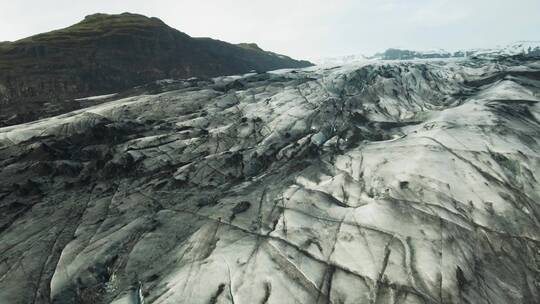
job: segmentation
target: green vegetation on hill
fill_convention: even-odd
[[[253,70],[264,71],[282,68],[298,68],[312,65],[306,61],[299,61],[262,50],[255,44],[242,44],[236,45],[208,38],[194,38],[168,26],[159,19],[136,14],[124,13],[119,15],[97,14],[88,16],[82,21],[70,27],[33,36],[16,41],[0,43],[0,104],[2,108],[0,115],[0,125],[11,124],[72,110],[75,105],[64,102],[75,98],[116,92],[155,80],[167,78],[209,77],[244,73]],[[13,115],[19,116],[8,120]],[[53,106],[42,107],[46,104]]]

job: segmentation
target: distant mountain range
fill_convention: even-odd
[[[194,38],[167,25],[159,19],[128,13],[118,15],[98,14],[88,16],[81,22],[69,27],[12,42],[0,42],[0,126],[13,124],[61,113],[81,107],[77,102],[71,102],[76,98],[92,95],[113,93],[155,80],[169,78],[212,77],[221,75],[242,74],[253,70],[265,71],[283,68],[297,68],[311,66],[311,62],[295,60],[286,56],[262,50],[255,44],[233,44],[208,38]]]
[[[370,56],[360,54],[337,57],[322,58],[314,61],[320,65],[339,65],[370,60],[400,60],[423,59],[452,58],[478,57],[483,58],[493,58],[503,56],[512,56],[521,54],[531,56],[540,56],[540,41],[519,41],[508,45],[491,48],[485,48],[469,49],[450,51],[441,49],[421,51],[404,49],[392,48],[380,53]]]

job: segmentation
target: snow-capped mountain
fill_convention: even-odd
[[[317,65],[326,66],[333,66],[377,60],[401,60],[424,59],[459,58],[471,57],[494,58],[502,56],[529,55],[540,56],[540,41],[519,41],[508,45],[491,48],[483,48],[456,50],[433,49],[431,50],[412,50],[396,48],[390,48],[383,52],[371,56],[361,55],[360,54],[337,57],[322,58],[314,60]]]
[[[333,68],[316,67],[209,79],[168,80],[154,83],[145,92],[108,96],[112,101],[59,116],[0,129],[0,303],[143,303],[147,304],[184,303],[372,303],[376,304],[457,303],[540,303],[540,82],[540,62],[525,57],[436,61],[373,61]]]
[[[526,55],[528,54],[532,54],[540,56],[540,41],[520,41],[504,46],[489,49],[474,49],[470,51],[472,55],[479,56],[489,56],[493,57],[500,56],[509,56],[522,54]]]

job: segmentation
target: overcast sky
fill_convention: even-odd
[[[0,41],[7,40],[13,41],[27,36],[68,26],[81,20],[86,15],[98,12],[109,13],[133,12],[160,18],[168,24],[192,36],[206,36],[235,43],[242,42],[255,42],[263,48],[295,57],[308,59],[353,54],[370,54],[391,47],[418,49],[444,48],[449,49],[485,47],[505,44],[520,40],[540,40],[540,0],[309,0],[100,0],[0,0]]]

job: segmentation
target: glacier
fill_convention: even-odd
[[[171,80],[154,83],[148,90],[63,115],[0,129],[0,303],[390,303],[540,303],[540,61],[533,58],[500,57],[450,60],[373,61],[330,67],[317,67],[205,79]]]
[[[495,59],[503,57],[520,56],[525,56],[536,57],[540,56],[540,41],[517,41],[512,43],[488,48],[474,48],[449,50],[445,49],[437,49],[415,50],[400,48],[391,48],[373,55],[367,56],[362,54],[358,54],[334,57],[313,58],[313,60],[317,65],[326,67],[365,63],[369,61],[386,60],[400,60],[427,59],[462,58],[473,57],[485,59]]]

